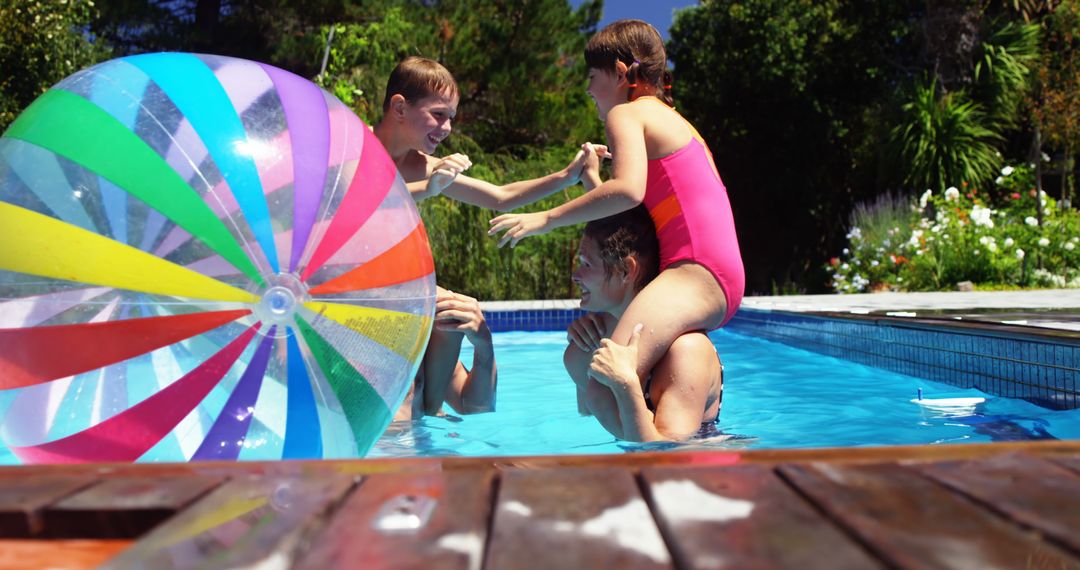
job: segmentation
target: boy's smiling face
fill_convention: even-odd
[[[406,102],[405,107],[404,119],[410,131],[414,137],[412,148],[429,154],[433,153],[438,145],[449,135],[452,129],[451,122],[456,116],[459,98],[448,93],[441,93],[428,96],[413,103]]]

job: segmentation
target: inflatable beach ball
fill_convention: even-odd
[[[424,226],[392,161],[370,130],[347,107],[309,81],[274,67],[234,58],[164,52],[116,59],[74,74],[37,99],[0,139],[0,439],[22,463],[249,460],[363,456],[385,429],[415,375],[431,329],[435,293],[434,270]]]

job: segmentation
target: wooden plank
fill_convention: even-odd
[[[480,569],[493,497],[494,471],[458,471],[443,474],[429,473],[403,476],[387,474],[368,476],[336,513],[325,529],[321,531],[297,566],[302,569],[322,570],[329,568],[424,568],[429,570],[456,569]]]
[[[856,542],[824,518],[765,466],[749,465],[723,468],[659,468],[642,470],[642,478],[646,484],[646,492],[679,568],[741,568],[868,569],[883,567]]]
[[[485,567],[503,570],[543,568],[617,568],[621,570],[672,568],[671,557],[631,473],[621,469],[566,469],[548,470],[508,470],[502,474]]]
[[[44,568],[57,569],[61,568],[70,570],[98,568],[100,565],[116,555],[132,543],[128,540],[54,540],[24,539],[22,540],[0,540],[0,568],[7,570],[40,570]]]
[[[158,476],[193,474],[209,475],[258,474],[279,474],[302,464],[317,468],[330,468],[345,473],[359,475],[393,472],[408,473],[471,469],[505,469],[514,468],[541,469],[561,467],[616,467],[643,468],[659,466],[718,466],[751,463],[777,464],[785,462],[800,462],[869,463],[887,461],[932,461],[969,459],[992,456],[1012,452],[1024,452],[1041,456],[1067,456],[1080,457],[1080,440],[1045,440],[1037,441],[845,448],[769,449],[753,449],[718,451],[661,451],[611,455],[560,455],[513,457],[425,457],[352,460],[335,460],[243,462],[210,462],[155,464],[109,464],[58,466],[0,466],[0,477],[32,477],[54,474],[60,469],[64,474],[93,476],[154,475]]]
[[[1077,473],[1080,473],[1080,455],[1074,455],[1076,456],[1061,457],[1057,457],[1052,460],[1057,463]]]
[[[43,508],[83,488],[91,485],[96,481],[95,477],[81,475],[67,476],[63,470],[56,469],[47,474],[31,477],[21,477],[7,476],[0,479],[0,537],[9,538],[22,538],[39,534],[44,527],[42,515]]]
[[[222,483],[225,478],[218,476],[175,476],[155,477],[123,476],[105,480],[69,496],[43,509],[44,530],[42,535],[54,538],[136,538]]]
[[[1068,470],[1047,461],[1023,455],[1005,455],[976,461],[929,463],[920,467],[923,472],[946,485],[975,499],[987,506],[1026,525],[1036,529],[1071,549],[1080,553],[1080,535],[1076,534],[1080,526],[1080,476]]]
[[[355,482],[355,477],[332,472],[306,469],[294,475],[248,476],[231,480],[156,528],[108,564],[106,568],[232,568],[265,565],[288,568],[300,543],[321,525],[323,515],[337,504]]]
[[[828,514],[860,538],[875,552],[898,568],[1052,568],[1056,570],[1080,567],[1080,563],[1056,547],[1042,541],[913,471],[895,464],[851,466],[820,464],[809,465],[785,465],[778,468],[785,477]]]

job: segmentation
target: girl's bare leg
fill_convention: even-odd
[[[620,319],[611,337],[613,341],[624,345],[628,343],[635,325],[641,322],[644,326],[640,337],[637,369],[639,378],[645,378],[667,352],[674,340],[686,332],[711,330],[722,322],[727,310],[726,298],[722,289],[710,272],[701,265],[691,262],[679,262],[665,269],[636,296]]]

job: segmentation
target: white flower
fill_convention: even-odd
[[[1075,236],[1070,239],[1070,242],[1073,242],[1080,243],[1080,236]]]
[[[908,240],[907,245],[911,247],[918,247],[920,244],[920,239],[923,234],[923,230],[914,230],[911,235],[910,239]]]
[[[1029,216],[1025,218],[1025,223],[1030,226],[1036,226],[1038,225],[1038,221],[1035,217]]]
[[[1001,175],[1003,176],[1007,176],[1011,175],[1014,171],[1014,168],[1011,166],[1006,166],[1001,169]]]
[[[983,245],[986,245],[992,242],[993,242],[993,238],[989,236],[981,236],[979,239],[979,243]]]
[[[875,267],[879,265],[879,261],[877,260],[871,260],[871,264],[870,262],[871,267]],[[1069,245],[1071,245],[1070,243]],[[1071,249],[1070,247],[1069,249]]]
[[[1043,153],[1042,151],[1041,156],[1043,162],[1048,162],[1050,161],[1050,157],[1044,152]]]
[[[984,226],[988,228],[994,228],[994,223],[991,217],[993,213],[991,209],[982,207],[976,204],[971,211],[971,218],[976,226]]]
[[[851,252],[850,251],[848,248],[844,248],[842,252],[844,256],[845,255],[847,255]]]
[[[932,195],[932,190],[928,189],[919,197],[919,209],[921,210],[925,208],[927,204],[928,200]]]
[[[1021,260],[1025,258],[1025,253],[1023,249],[1018,248],[1015,253],[1016,257]]]
[[[1011,247],[1015,244],[1014,240],[1010,237],[1006,237],[1006,238],[1002,244],[1006,247]]]
[[[981,250],[977,249],[974,249],[974,254],[975,256],[979,256],[981,254]]]
[[[861,229],[857,227],[853,227],[846,237],[850,240],[851,239],[861,239],[862,237]]]
[[[1000,185],[1004,182],[1004,178],[1000,176],[995,179],[995,183],[996,185]]]
[[[951,187],[945,190],[944,195],[946,201],[953,201],[959,199],[960,194],[959,190],[955,187]]]
[[[995,242],[991,241],[987,244],[987,249],[992,253],[993,253],[997,252],[998,248],[997,244]]]
[[[1045,238],[1040,238],[1037,243],[1041,247],[1045,247],[1049,245],[1050,243],[1049,239],[1044,237]]]
[[[841,269],[845,271],[850,269],[850,267],[848,263],[844,263],[841,265]]]
[[[1066,242],[1063,247],[1067,250],[1070,251],[1074,250],[1075,246],[1074,242],[1069,241],[1071,242]]]

